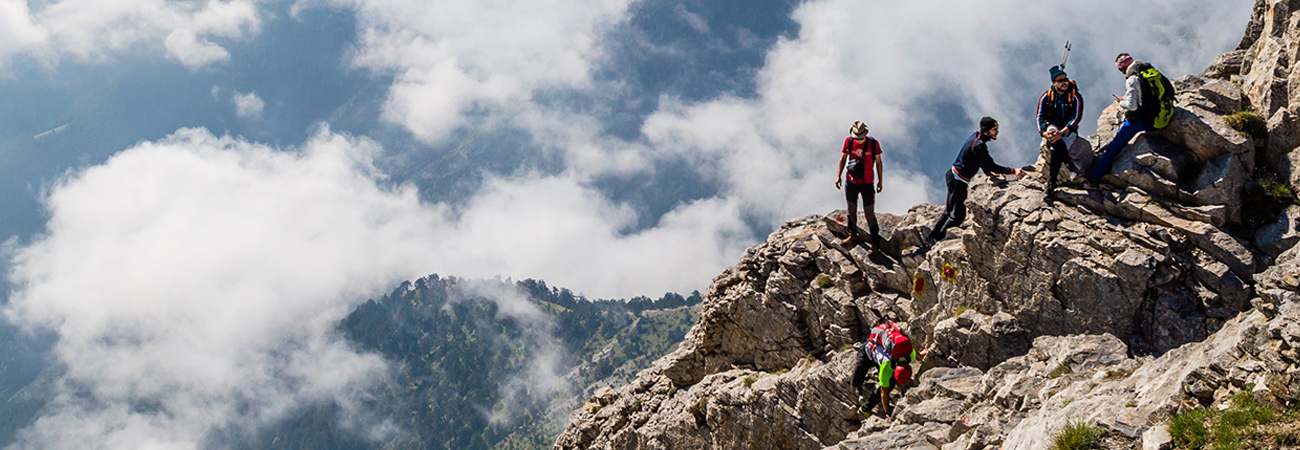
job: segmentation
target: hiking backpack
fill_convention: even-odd
[[[1175,91],[1170,81],[1154,67],[1146,63],[1138,62],[1134,72],[1142,78],[1141,104],[1142,116],[1150,119],[1155,129],[1164,129],[1170,122],[1175,109],[1174,104]]]
[[[895,361],[905,359],[909,357],[913,351],[913,347],[909,339],[897,326],[894,322],[887,322],[872,329],[871,335],[869,341],[872,345],[883,349],[885,354],[888,354],[890,359]]]

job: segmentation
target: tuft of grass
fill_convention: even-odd
[[[673,397],[674,395],[678,390],[678,388],[674,385],[670,387],[667,393],[667,394],[669,398]]]
[[[743,385],[746,387],[750,387],[756,382],[756,378],[753,376],[748,376],[743,379]]]
[[[1048,375],[1048,379],[1053,379],[1061,377],[1061,376],[1073,373],[1072,369],[1069,364],[1064,362],[1051,371]]]
[[[790,372],[790,368],[784,368],[784,367],[771,372],[771,374],[779,376],[784,374]]]
[[[853,343],[846,343],[842,345],[837,349],[837,352],[841,352],[853,349],[854,345]],[[806,358],[810,360],[814,358],[813,357],[810,353]]]
[[[1049,450],[1083,450],[1093,448],[1104,433],[1104,430],[1098,426],[1081,422],[1072,422],[1054,436]]]
[[[1186,449],[1199,448],[1208,440],[1209,430],[1205,425],[1205,420],[1213,414],[1213,409],[1199,408],[1174,415],[1169,424],[1168,430],[1176,447]]]
[[[830,277],[825,274],[819,274],[815,277],[815,281],[818,286],[822,288],[828,288],[833,285],[833,281]]]
[[[640,399],[635,399],[631,405],[630,410],[633,412],[639,412],[642,408],[642,403]]]
[[[590,413],[594,414],[598,413],[603,407],[603,405],[600,405],[596,404],[598,405],[593,405],[590,409]]]
[[[1138,406],[1138,402],[1136,401],[1131,401],[1125,405],[1128,408],[1134,408]]]
[[[1234,129],[1244,134],[1252,136],[1263,136],[1266,132],[1266,122],[1264,118],[1254,112],[1248,111],[1238,111],[1224,117],[1225,123]]]
[[[1276,420],[1279,416],[1271,410],[1257,402],[1251,392],[1245,390],[1233,396],[1232,407],[1224,411],[1206,408],[1199,408],[1178,414],[1170,421],[1169,431],[1177,448],[1198,449],[1207,444],[1215,450],[1239,449],[1242,439],[1257,434],[1260,425],[1266,425]]]
[[[965,312],[969,310],[969,307],[963,305],[958,307],[954,310],[953,317],[955,317],[959,316]]]

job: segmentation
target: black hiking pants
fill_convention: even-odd
[[[851,384],[854,388],[858,388],[860,393],[863,397],[863,404],[859,405],[865,410],[871,410],[879,403],[880,399],[879,387],[877,382],[879,365],[866,353],[867,343],[863,343],[858,352],[854,370],[851,380]],[[868,374],[874,373],[875,376],[868,378]]]
[[[968,194],[968,184],[955,176],[952,170],[948,170],[945,176],[948,192],[945,210],[934,227],[927,240],[931,242],[942,240],[948,229],[959,225],[964,221],[966,214],[965,202]]]
[[[1049,174],[1047,180],[1047,187],[1049,194],[1057,184],[1056,182],[1060,167],[1064,164],[1077,173],[1079,170],[1071,159],[1064,139],[1059,139],[1055,142],[1050,144],[1050,149],[1048,165],[1049,167]]]
[[[846,182],[844,188],[846,196],[848,214],[847,223],[852,235],[857,233],[857,199],[861,196],[864,214],[868,223],[873,248],[877,248],[880,240],[878,223],[874,211],[875,189],[872,183],[861,184]]]

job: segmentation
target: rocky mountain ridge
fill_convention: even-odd
[[[971,183],[968,222],[925,253],[914,251],[942,208],[923,204],[900,216],[880,214],[884,253],[871,256],[863,246],[842,246],[844,211],[795,219],[743,254],[739,263],[716,277],[705,295],[700,318],[680,347],[619,389],[604,389],[573,413],[556,449],[986,449],[1042,449],[1067,422],[1095,423],[1105,429],[1109,448],[1161,448],[1169,442],[1163,426],[1175,412],[1202,405],[1224,405],[1235,392],[1250,391],[1263,403],[1280,407],[1300,400],[1300,286],[1299,208],[1293,204],[1265,224],[1255,224],[1272,199],[1257,196],[1263,173],[1275,172],[1292,186],[1300,183],[1300,134],[1292,117],[1300,110],[1300,66],[1292,72],[1290,60],[1300,54],[1300,1],[1259,0],[1240,47],[1218,58],[1203,74],[1176,79],[1178,111],[1168,130],[1137,137],[1120,156],[1100,189],[1066,188],[1055,204],[1044,203],[1041,175],[1010,182],[979,177]],[[900,401],[896,422],[856,414],[858,395],[848,384],[857,343],[881,320],[905,321],[913,339],[931,350],[916,384]],[[1253,135],[1231,128],[1227,116],[1244,109],[1268,118],[1262,131]],[[1108,142],[1119,124],[1113,107],[1102,114],[1094,144]]]

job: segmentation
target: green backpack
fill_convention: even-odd
[[[1144,82],[1143,96],[1140,108],[1142,115],[1150,119],[1155,129],[1163,129],[1170,123],[1175,109],[1174,104],[1175,93],[1174,88],[1168,79],[1155,68],[1148,63],[1134,63],[1139,65],[1135,70]]]

